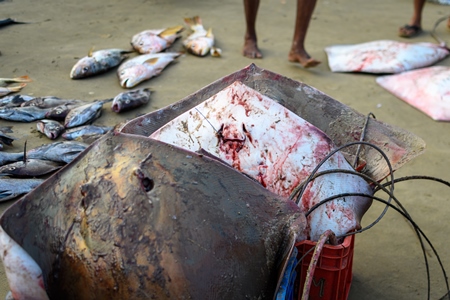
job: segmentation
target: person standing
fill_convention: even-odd
[[[308,27],[316,4],[317,0],[297,0],[297,6],[295,26],[294,35],[291,48],[287,59],[292,62],[299,62],[303,67],[308,68],[316,66],[321,63],[321,62],[311,57],[305,49],[304,44]],[[250,58],[262,58],[262,54],[257,45],[256,21],[260,0],[244,0],[244,8],[246,24],[246,32],[244,37],[243,56]]]

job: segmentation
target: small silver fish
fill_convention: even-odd
[[[93,121],[97,118],[100,117],[104,103],[112,101],[114,99],[110,99],[106,100],[99,101],[79,106],[78,106],[70,110],[67,115],[64,122],[64,126],[67,128],[71,128],[82,125],[86,124]]]
[[[34,106],[40,108],[51,108],[62,105],[67,104],[79,104],[84,103],[80,100],[70,99],[63,99],[58,97],[52,96],[46,96],[44,97],[38,97],[29,101],[25,102],[21,104],[21,107],[30,106]]]
[[[87,148],[88,145],[84,143],[73,141],[63,141],[61,142],[56,142],[44,145],[28,150],[26,154],[28,158],[47,160],[58,162],[68,163],[70,162],[83,151]]]
[[[203,27],[201,18],[198,16],[191,18],[185,18],[184,20],[186,24],[190,27],[193,33],[186,38],[183,42],[184,47],[191,53],[198,56],[204,56],[210,53],[211,49],[214,45],[214,36],[211,27],[207,32]],[[220,55],[220,51],[213,51],[216,53]]]
[[[45,118],[50,119],[61,121],[64,121],[67,115],[71,109],[81,106],[82,105],[77,103],[71,104],[66,104],[60,105],[52,108],[46,113]]]
[[[138,89],[120,93],[114,98],[111,106],[113,111],[117,113],[124,111],[141,106],[149,102],[151,93],[150,89],[146,88],[142,89]]]
[[[161,53],[140,55],[136,57],[125,62],[119,66],[118,73],[119,80],[122,87],[127,88],[131,88],[142,82],[158,75],[162,72],[165,67],[181,55],[181,53],[169,52]]]
[[[26,102],[36,98],[35,97],[24,95],[17,94],[15,95],[6,96],[0,99],[0,107],[18,107],[25,102]]]
[[[48,174],[61,168],[62,164],[54,161],[37,159],[26,159],[23,161],[19,161],[12,163],[7,164],[0,167],[0,175],[5,175],[15,177],[25,177],[29,178],[42,176]]]
[[[6,178],[0,178],[0,202],[6,201],[12,199],[29,192],[41,184],[45,179],[28,179]]]
[[[81,58],[73,67],[70,73],[70,78],[74,79],[78,79],[87,77],[99,74],[105,72],[114,67],[120,64],[123,60],[127,58],[125,54],[133,52],[121,49],[108,49],[95,51],[94,53],[92,49],[89,52],[88,56]]]
[[[84,126],[77,127],[70,129],[66,130],[62,135],[63,138],[67,140],[74,140],[85,135],[92,135],[97,134],[102,135],[108,132],[113,129],[113,127],[109,127],[105,126],[106,127],[91,125],[86,125]]]
[[[181,33],[185,28],[182,26],[177,26],[164,29],[146,30],[139,33],[133,36],[131,42],[132,47],[137,51],[142,54],[146,54],[157,53],[162,51],[171,46],[175,40],[181,37]]]
[[[42,109],[32,106],[26,107],[5,107],[0,109],[0,119],[12,121],[23,122],[30,122],[42,119],[44,119],[46,114],[50,109]]]
[[[50,139],[54,140],[54,139],[58,138],[65,129],[65,127],[60,123],[58,121],[46,119],[41,119],[43,120],[39,120],[36,124],[37,130],[45,135]]]
[[[25,83],[23,83],[17,86],[5,87],[0,87],[0,97],[2,96],[9,95],[7,94],[18,92],[28,84]]]
[[[25,75],[23,76],[22,76],[14,78],[0,78],[0,87],[6,87],[8,84],[13,83],[23,83],[30,82],[32,81],[30,77],[26,75]]]

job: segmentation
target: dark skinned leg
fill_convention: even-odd
[[[262,58],[262,54],[257,45],[257,38],[256,31],[255,27],[257,14],[259,6],[260,0],[244,0],[244,8],[246,23],[246,31],[244,39],[244,45],[242,53],[245,57],[252,58]]]
[[[425,4],[425,0],[414,0],[414,5],[413,14],[409,23],[405,26],[399,28],[399,36],[408,38],[409,37],[413,37],[418,34],[421,30],[421,18],[423,9]]]
[[[317,0],[297,0],[297,9],[295,27],[294,35],[292,44],[290,52],[288,57],[289,61],[294,62],[300,63],[303,67],[308,68],[313,67],[321,63],[320,61],[316,60],[309,55],[305,50],[304,43],[309,25]]]

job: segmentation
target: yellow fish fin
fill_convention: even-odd
[[[209,28],[207,32],[206,37],[213,37],[212,28]]]
[[[88,54],[89,58],[90,56],[91,58],[94,51],[94,46],[92,46],[89,51]]]
[[[184,18],[185,23],[189,26],[192,27],[198,25],[202,25],[202,22],[200,17],[198,16],[196,16],[192,18]]]
[[[184,26],[180,25],[177,26],[168,28],[162,31],[159,35],[161,37],[170,36],[178,33],[184,30]]]
[[[158,60],[160,58],[156,57],[155,58],[151,58],[145,61],[145,63],[151,64],[155,64]]]

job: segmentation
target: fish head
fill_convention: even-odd
[[[78,61],[73,67],[70,73],[70,78],[74,79],[78,79],[90,76],[96,73],[95,66],[95,60],[93,57],[87,56]]]
[[[46,113],[45,117],[49,119],[62,120],[64,120],[70,110],[70,107],[66,105],[63,105],[55,107],[54,108],[50,110]]]
[[[148,78],[152,77],[153,75],[149,73],[149,69],[147,68],[143,65],[135,65],[129,68],[121,69],[118,73],[120,84],[122,87],[127,88],[131,88],[137,85],[141,82]]]
[[[190,52],[198,56],[204,56],[208,54],[211,48],[212,42],[211,44],[211,39],[210,39],[206,37],[200,37],[202,38],[197,38],[186,42],[185,45],[186,49]]]

